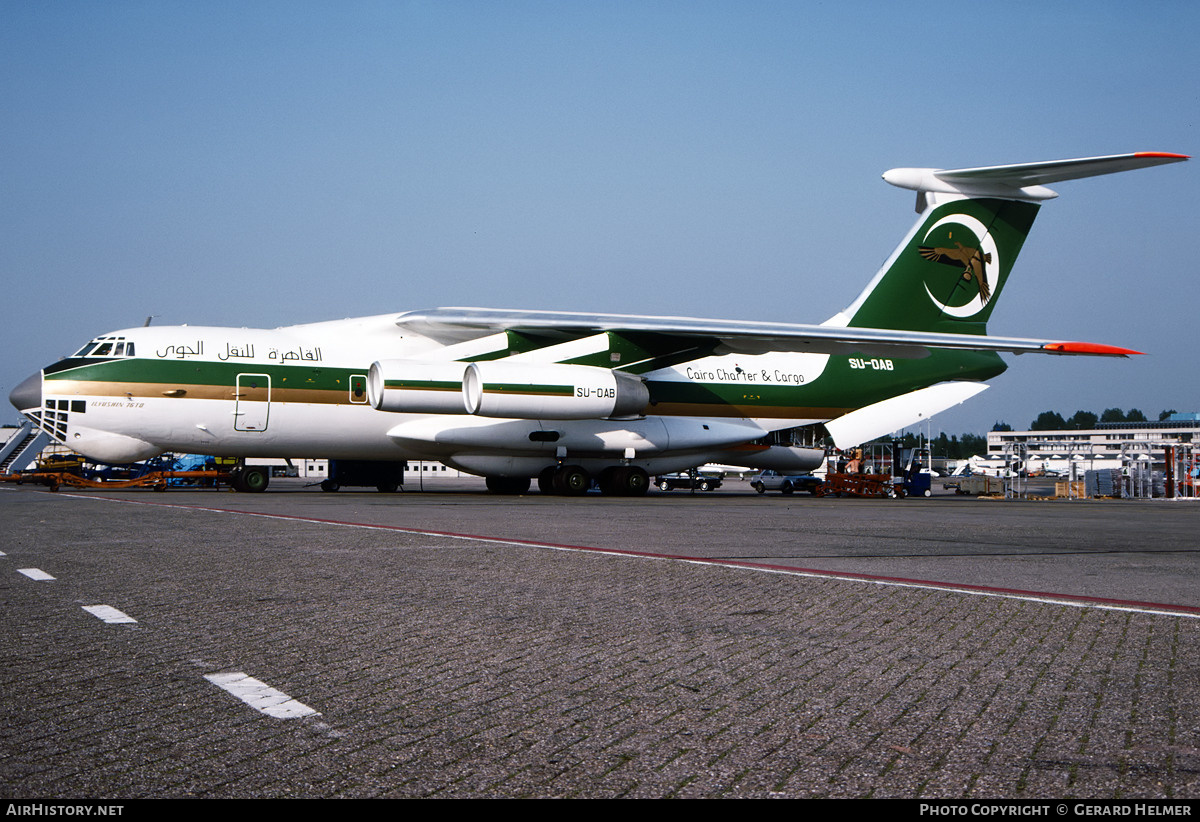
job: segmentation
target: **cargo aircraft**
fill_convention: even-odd
[[[962,169],[899,168],[884,173],[884,181],[917,192],[918,221],[857,298],[845,309],[820,325],[651,316],[473,308],[444,308],[276,328],[140,327],[105,333],[21,383],[9,396],[13,405],[59,442],[95,461],[126,464],[168,451],[248,458],[301,457],[390,461],[425,458],[486,478],[489,490],[522,494],[535,477],[542,492],[580,495],[595,481],[606,495],[644,494],[651,474],[685,470],[713,462],[798,472],[821,464],[820,435],[845,448],[912,424],[975,395],[1007,368],[1000,353],[1123,356],[1139,352],[1093,343],[989,336],[985,326],[1042,202],[1056,196],[1045,184],[1187,160],[1185,154],[1143,153]],[[244,465],[233,482],[239,490],[262,491],[269,479],[264,469]],[[808,447],[795,446],[790,431],[809,428]]]

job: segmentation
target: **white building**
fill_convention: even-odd
[[[1064,476],[1088,470],[1125,467],[1136,463],[1155,470],[1165,469],[1165,448],[1175,446],[1177,460],[1184,459],[1191,460],[1196,446],[1200,446],[1200,413],[1172,414],[1167,420],[1153,422],[1098,423],[1094,429],[1041,431],[993,431],[988,433],[988,459],[1002,461],[1022,457],[1024,470],[1054,472]]]

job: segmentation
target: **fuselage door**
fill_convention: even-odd
[[[238,431],[254,432],[265,431],[268,425],[271,387],[270,375],[264,374],[238,373],[235,393],[234,428]]]

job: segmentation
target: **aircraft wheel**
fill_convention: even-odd
[[[590,486],[590,476],[581,466],[567,465],[559,468],[554,475],[554,488],[559,493],[573,496],[584,495]]]
[[[640,496],[646,493],[650,484],[650,480],[646,471],[640,467],[636,466],[630,466],[624,470],[628,472],[624,478],[624,493],[629,496]]]
[[[325,479],[320,484],[321,490],[325,492],[337,492],[340,488],[340,484],[336,481],[332,479]]]
[[[554,478],[557,470],[555,466],[551,466],[544,469],[538,476],[538,487],[540,492],[546,494],[552,494],[557,493],[554,486]]]
[[[233,474],[232,484],[235,490],[242,492],[259,493],[265,490],[268,486],[270,477],[267,469],[256,467],[246,467]]]

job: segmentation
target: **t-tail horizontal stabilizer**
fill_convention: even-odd
[[[893,185],[922,192],[957,194],[975,197],[990,197],[1039,201],[1056,197],[1057,193],[1047,188],[1045,184],[1108,174],[1189,160],[1188,155],[1160,152],[1137,152],[1128,154],[960,169],[898,168],[883,173],[883,179]]]

